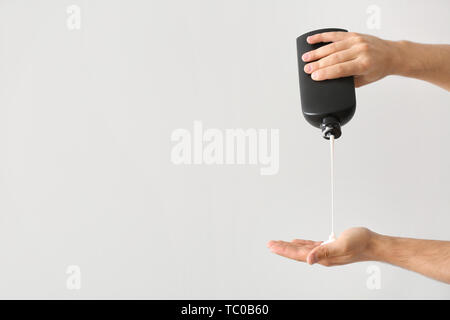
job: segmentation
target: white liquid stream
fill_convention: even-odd
[[[330,150],[331,170],[331,233],[328,240],[322,243],[322,245],[325,244],[335,241],[336,239],[334,232],[334,137],[335,136],[331,135],[329,141],[330,139]]]
[[[331,233],[334,234],[334,137],[332,134],[330,137],[330,144],[331,170],[330,169],[331,175]]]

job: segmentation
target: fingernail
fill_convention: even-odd
[[[318,78],[318,72],[313,72],[311,76],[313,80],[317,80]]]
[[[306,40],[309,44],[310,40],[311,36],[308,36]]]
[[[302,55],[302,59],[303,61],[307,61],[309,59],[309,55],[310,54],[306,53]]]
[[[307,64],[306,66],[305,64],[304,71],[308,73],[310,72],[312,68],[311,69],[311,65]]]

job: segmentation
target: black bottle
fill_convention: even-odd
[[[310,44],[306,42],[307,37],[319,33],[334,31],[340,31],[347,32],[347,30],[335,28],[329,28],[312,31],[304,34],[297,38],[297,48],[300,89],[302,112],[305,118],[311,125],[322,129],[323,138],[329,139],[332,134],[337,140],[341,135],[341,126],[349,122],[355,113],[356,105],[355,89],[353,76],[336,79],[317,81],[312,80],[311,75],[304,72],[304,67],[306,63],[301,58],[303,54],[309,51],[314,50],[329,43],[324,43]]]

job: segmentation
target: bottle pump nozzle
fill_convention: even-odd
[[[327,117],[322,120],[322,123],[320,127],[322,131],[322,135],[325,139],[329,140],[331,135],[333,135],[335,139],[339,138],[342,135],[341,128],[339,121],[336,118],[332,117]]]

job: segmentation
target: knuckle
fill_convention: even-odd
[[[358,47],[360,48],[358,49],[362,52],[368,52],[370,48],[369,44],[366,42],[361,42]]]
[[[330,255],[329,249],[326,247],[322,247],[324,248],[323,251],[323,257],[324,259],[328,259]]]
[[[318,61],[313,63],[311,66],[311,69],[314,70],[318,70],[326,67],[326,61],[323,59],[322,59]]]
[[[337,47],[336,42],[331,43],[329,44],[327,50],[328,48],[328,52],[333,52],[337,50]]]
[[[366,56],[362,58],[360,62],[360,65],[363,70],[366,70],[370,68],[372,64],[372,59],[368,56]]]
[[[316,50],[310,50],[312,51],[308,51],[303,54],[307,55],[307,61],[309,61],[314,57],[315,53]]]
[[[341,31],[334,31],[336,32],[332,32],[331,35],[334,39],[335,38],[339,37],[342,33]]]
[[[337,63],[343,59],[343,57],[342,53],[337,53],[333,55],[330,58],[332,64],[336,64]]]
[[[344,70],[343,66],[341,65],[336,65],[336,72],[339,74],[341,74]],[[326,250],[325,253],[328,254],[328,250]]]
[[[357,34],[354,36],[353,37],[354,41],[357,43],[363,43],[364,41],[364,39],[361,35]]]

